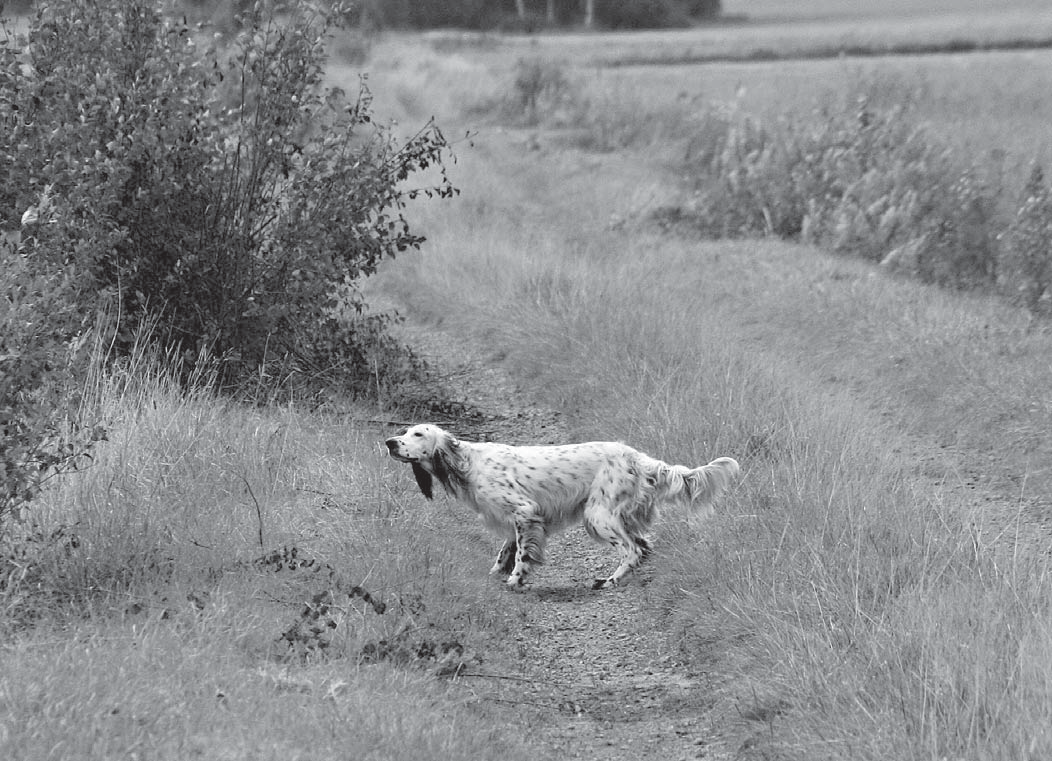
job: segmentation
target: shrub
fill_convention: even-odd
[[[1024,189],[1023,199],[1015,216],[1003,234],[999,275],[999,286],[1011,301],[1025,307],[1035,314],[1050,312],[1048,296],[1052,294],[1052,190],[1045,181],[1043,169],[1035,163]]]
[[[690,212],[695,226],[705,234],[727,236],[764,234],[816,243],[846,253],[895,266],[925,280],[955,287],[970,287],[993,282],[997,257],[998,206],[1000,191],[909,116],[910,98],[892,106],[879,106],[888,83],[879,81],[864,82],[845,100],[822,104],[804,116],[788,116],[771,123],[745,113],[735,106],[708,109],[701,117],[687,164],[697,188]]]
[[[121,318],[116,347],[128,347],[143,314],[160,315],[158,340],[175,347],[189,364],[205,353],[223,358],[223,379],[232,382],[256,375],[276,361],[292,375],[360,383],[364,348],[354,342],[368,333],[331,317],[338,300],[362,317],[366,307],[354,285],[385,258],[422,243],[401,214],[407,200],[421,193],[444,196],[454,193],[441,164],[448,145],[433,123],[402,144],[372,120],[370,93],[362,82],[356,100],[322,86],[325,44],[344,10],[337,5],[323,12],[304,3],[256,3],[241,20],[240,30],[227,48],[201,44],[194,28],[163,16],[150,0],[55,0],[41,3],[22,48],[5,48],[0,86],[0,166],[10,180],[3,216],[9,220],[51,187],[50,218],[41,221],[34,256],[78,285],[72,297],[85,312],[110,302]],[[436,166],[442,175],[434,187],[412,189],[404,183],[412,174]]]
[[[504,100],[503,109],[505,117],[531,125],[536,125],[543,118],[557,118],[560,110],[572,106],[574,102],[574,89],[564,72],[562,63],[549,60],[530,58],[517,61],[512,90]]]
[[[43,483],[52,476],[73,467],[105,433],[101,428],[80,420],[78,390],[87,367],[87,350],[82,320],[68,295],[73,287],[67,274],[36,273],[12,245],[0,242],[0,265],[4,274],[0,308],[0,540],[8,521],[24,519],[22,507],[37,495]]]

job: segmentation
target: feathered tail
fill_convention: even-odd
[[[664,497],[671,500],[678,499],[710,507],[714,501],[733,484],[740,471],[740,467],[737,461],[729,457],[720,457],[703,466],[691,469],[680,465],[671,465],[659,461],[654,473],[658,487],[664,491]]]

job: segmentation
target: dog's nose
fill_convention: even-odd
[[[399,445],[399,440],[393,437],[386,440],[385,443],[388,448],[390,452],[395,452]]]

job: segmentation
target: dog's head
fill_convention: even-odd
[[[433,476],[437,478],[450,493],[456,494],[457,490],[463,487],[464,480],[459,462],[458,450],[459,442],[452,434],[436,426],[429,424],[420,424],[409,427],[404,434],[387,439],[385,443],[391,456],[399,461],[411,463],[418,485],[425,496],[430,500],[433,496]]]

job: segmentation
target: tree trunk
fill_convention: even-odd
[[[546,7],[546,21],[549,26],[555,26],[556,22],[555,9],[555,0],[547,0]]]
[[[519,19],[525,19],[526,13],[525,4],[525,0],[516,0],[516,8],[517,14]]]
[[[594,0],[585,0],[585,10],[584,25],[587,29],[591,29],[594,25]]]

